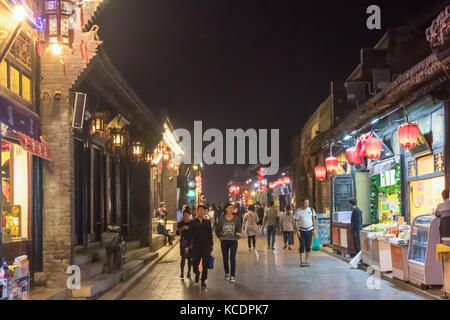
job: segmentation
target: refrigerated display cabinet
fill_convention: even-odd
[[[409,281],[416,284],[426,286],[443,284],[442,269],[441,263],[436,258],[436,245],[440,243],[440,235],[439,231],[440,219],[436,218],[432,215],[421,215],[414,219],[411,230],[411,236],[409,245],[408,264]]]

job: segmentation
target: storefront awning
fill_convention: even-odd
[[[9,129],[23,134],[36,141],[41,142],[40,135],[41,137],[41,131],[40,120],[37,115],[16,103],[0,95],[0,121],[4,124],[9,127]]]
[[[39,142],[23,134],[19,134],[19,140],[21,145],[23,149],[33,154],[34,155],[47,160],[51,160],[50,158],[48,146],[47,144],[43,142]]]

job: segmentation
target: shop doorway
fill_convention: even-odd
[[[333,207],[335,212],[345,211],[349,211],[348,204],[349,199],[353,198],[354,193],[353,189],[353,179],[352,175],[348,174],[349,175],[336,175],[334,178],[334,203]]]

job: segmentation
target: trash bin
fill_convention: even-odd
[[[442,264],[444,291],[445,292],[443,298],[448,299],[450,295],[450,241],[444,241],[444,238],[442,242],[447,244],[437,244],[436,250],[437,256],[437,260],[441,260]]]

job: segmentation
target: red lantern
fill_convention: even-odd
[[[239,194],[240,192],[240,187],[238,186],[236,186],[236,194]]]
[[[236,190],[235,186],[231,186],[229,190],[230,195],[231,194],[233,194],[237,191]]]
[[[355,148],[350,148],[346,150],[346,152],[347,160],[350,165],[354,165],[361,164],[364,162],[363,158],[359,157]]]
[[[375,138],[371,138],[365,142],[365,145],[366,155],[369,159],[374,160],[378,159],[380,157],[382,148],[382,141],[378,139]]]
[[[283,179],[283,183],[287,185],[290,184],[290,177],[284,177]]]
[[[317,180],[322,181],[326,179],[327,170],[325,166],[316,166],[315,169],[315,175]]]
[[[398,132],[399,140],[401,147],[405,148],[406,149],[412,149],[416,147],[420,131],[419,127],[415,124],[411,123],[406,123],[398,128]]]
[[[338,159],[334,157],[329,157],[325,160],[326,168],[327,172],[330,174],[335,174],[337,171],[338,163]]]
[[[275,183],[274,182],[270,182],[269,184],[269,188],[272,189],[276,188],[275,187]]]

